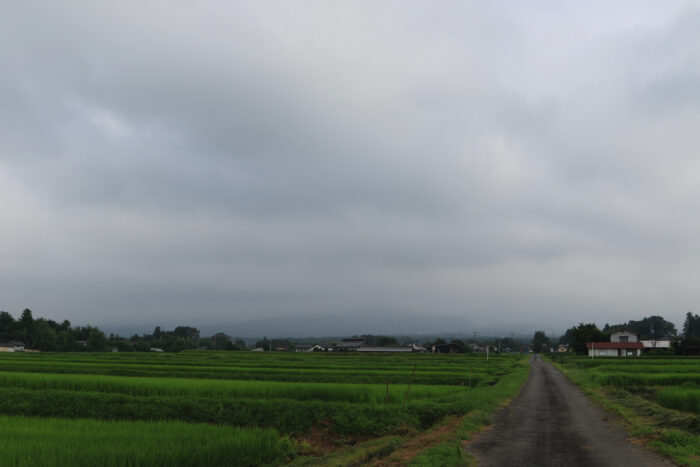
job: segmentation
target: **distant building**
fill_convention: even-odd
[[[157,348],[151,347],[150,350],[151,352],[162,353],[165,351],[161,348]]]
[[[459,345],[452,343],[446,343],[444,344],[438,344],[432,346],[432,353],[459,353]]]
[[[0,343],[0,352],[21,352],[25,351],[25,347],[23,343],[18,341],[11,341],[4,343]]]
[[[368,345],[368,341],[364,338],[345,338],[340,341],[335,347],[335,351],[356,351],[360,347]]]
[[[297,344],[295,347],[295,351],[298,352],[305,352],[324,351],[325,349],[321,346],[317,344]]]
[[[564,353],[569,351],[569,349],[567,345],[559,344],[556,351],[559,353]]]
[[[403,353],[420,352],[424,352],[427,350],[425,348],[419,345],[415,344],[399,346],[362,346],[355,349],[359,352],[394,352]]]

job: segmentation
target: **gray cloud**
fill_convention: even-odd
[[[562,327],[581,320],[618,321],[659,313],[678,321],[700,298],[691,279],[699,272],[698,228],[694,220],[700,194],[697,129],[700,12],[678,5],[557,2],[478,4],[373,3],[280,2],[189,5],[155,2],[109,6],[86,2],[64,2],[52,8],[21,4],[3,7],[0,26],[0,179],[3,228],[0,246],[0,306],[14,312],[30,305],[38,314],[77,322],[212,323],[282,315],[380,310],[465,315],[478,326],[529,320]]]

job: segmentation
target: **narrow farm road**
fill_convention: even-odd
[[[466,449],[478,459],[480,467],[547,466],[669,466],[673,464],[646,450],[629,442],[623,430],[605,421],[611,415],[590,402],[584,394],[558,370],[538,356],[534,356],[530,375],[520,393],[509,406],[497,412],[493,428],[481,433]]]

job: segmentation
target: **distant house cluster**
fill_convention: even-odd
[[[335,351],[346,351],[367,352],[398,353],[425,352],[425,348],[416,344],[382,346],[370,345],[368,341],[364,338],[346,338],[338,342],[333,349]]]
[[[380,346],[376,345],[370,345],[367,339],[354,337],[341,339],[337,344],[331,346],[325,347],[318,344],[296,344],[293,349],[289,346],[274,346],[268,350],[283,352],[287,351],[304,352],[320,352],[324,351],[333,352],[370,352],[393,353],[427,352],[427,349],[417,344]],[[269,349],[261,347],[256,347],[250,351],[258,352],[262,352]],[[452,344],[446,344],[448,347]]]
[[[588,342],[586,345],[589,357],[621,357],[640,356],[643,351],[647,351],[655,349],[671,349],[671,337],[658,340],[640,340],[638,334],[630,331],[623,330],[610,334],[610,342]]]

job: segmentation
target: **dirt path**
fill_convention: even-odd
[[[669,466],[673,464],[642,448],[630,443],[624,430],[604,421],[612,416],[591,403],[582,392],[552,365],[535,356],[532,361],[531,373],[520,394],[508,407],[497,412],[493,428],[480,434],[466,449],[480,460],[479,467],[505,466],[633,466],[637,467],[656,466]]]

